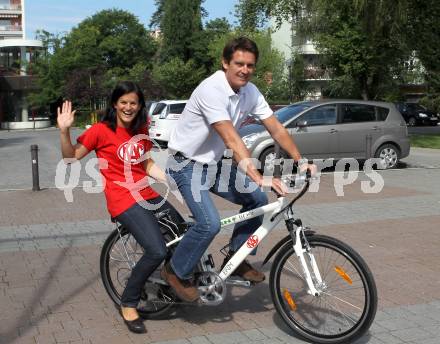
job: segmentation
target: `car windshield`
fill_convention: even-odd
[[[299,103],[301,104],[296,104],[288,106],[287,106],[276,111],[274,113],[278,120],[282,123],[284,123],[304,110],[309,108],[313,105],[310,103]]]
[[[413,107],[413,109],[417,111],[426,111],[426,108],[419,104],[415,104],[411,106]]]
[[[153,110],[152,115],[156,115],[161,113],[162,111],[166,106],[166,104],[164,103],[157,103]]]

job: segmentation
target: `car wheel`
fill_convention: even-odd
[[[271,175],[273,176],[276,160],[274,147],[270,147],[266,149],[265,149],[262,154],[261,154],[259,159],[260,163],[260,167],[261,166],[259,170],[262,174],[266,171],[265,175]],[[281,152],[281,168],[280,173],[282,172],[283,168],[283,159],[288,157],[284,154],[286,153]]]
[[[389,169],[394,168],[397,166],[399,159],[399,151],[395,145],[391,144],[385,144],[381,146],[380,146],[378,150],[376,151],[375,158],[381,159],[380,160],[380,166],[377,167],[380,169]]]
[[[415,117],[414,117],[410,117],[408,120],[408,126],[414,127],[415,125],[416,127],[417,121]]]
[[[275,166],[275,154],[274,147],[270,147],[266,149],[265,149],[262,154],[261,154],[259,159],[260,163],[260,172],[262,173],[266,170],[268,174],[273,175],[273,173]]]

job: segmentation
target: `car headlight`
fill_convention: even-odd
[[[255,133],[253,134],[247,135],[242,138],[243,141],[246,147],[249,148],[254,144],[258,136],[259,135]]]
[[[428,117],[428,115],[423,113],[419,113],[419,117],[424,118]]]

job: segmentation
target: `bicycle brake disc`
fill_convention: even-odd
[[[226,285],[225,283],[216,272],[210,271],[207,271],[198,273],[195,279],[195,284],[199,292],[200,296],[200,300],[202,304],[211,305],[213,306],[221,304],[225,298],[226,294]]]

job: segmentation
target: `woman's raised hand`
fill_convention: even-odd
[[[62,105],[62,108],[58,107],[57,110],[57,123],[60,130],[64,130],[69,128],[72,126],[74,119],[74,115],[76,111],[76,110],[72,111],[72,102],[70,101],[64,101]]]

